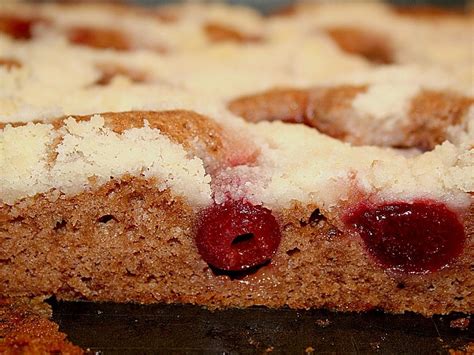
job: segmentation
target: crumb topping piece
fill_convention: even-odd
[[[210,178],[205,172],[202,160],[192,156],[180,145],[172,141],[155,128],[151,128],[145,119],[143,127],[127,129],[118,134],[106,126],[104,118],[96,114],[87,121],[79,121],[71,117],[66,119],[62,127],[55,130],[51,124],[29,124],[18,127],[6,126],[0,133],[0,195],[3,203],[11,203],[20,198],[55,189],[62,193],[74,194],[90,187],[92,177],[96,184],[102,184],[113,178],[119,178],[125,174],[137,175],[152,179],[163,189],[171,188],[178,195],[183,196],[196,206],[203,206],[210,202]],[[51,162],[46,159],[54,152],[54,158]],[[59,144],[54,142],[59,138]]]

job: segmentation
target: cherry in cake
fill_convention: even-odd
[[[196,237],[196,242],[199,252],[205,261],[211,265],[222,270],[231,271],[238,271],[262,264],[271,259],[278,247],[281,239],[279,225],[269,209],[246,201],[228,200],[221,205],[215,204],[203,211],[200,216],[200,223]]]
[[[385,267],[409,273],[421,273],[437,271],[448,264],[462,252],[465,239],[464,229],[457,215],[443,204],[432,201],[416,201],[412,203],[402,202],[396,202],[372,206],[362,204],[347,216],[347,222],[359,232],[370,254]]]

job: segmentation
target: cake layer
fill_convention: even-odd
[[[49,306],[40,299],[14,299],[2,298],[0,301],[0,319],[2,326],[0,330],[0,352],[7,354],[17,354],[15,353],[30,354],[61,353],[74,355],[84,354],[83,350],[66,340],[66,335],[60,332],[58,325],[47,319],[51,316]]]
[[[315,206],[296,203],[283,210],[273,211],[281,227],[282,238],[279,248],[269,264],[250,272],[227,273],[211,268],[199,255],[194,240],[197,216],[183,199],[156,188],[156,182],[142,178],[125,177],[119,180],[114,179],[99,188],[70,197],[41,194],[0,209],[2,224],[1,245],[0,293],[13,296],[56,295],[59,299],[150,303],[155,302],[177,302],[199,304],[208,307],[245,307],[255,305],[298,308],[322,307],[340,310],[363,311],[375,308],[397,313],[409,310],[426,315],[456,311],[469,313],[474,306],[472,291],[474,284],[471,265],[474,254],[474,212],[473,207],[465,218],[467,238],[461,255],[447,267],[436,272],[425,274],[409,274],[385,270],[368,254],[359,236],[347,230],[341,230],[329,221],[335,217],[322,215]]]
[[[369,91],[370,96],[357,101],[356,112],[403,113],[405,97],[417,94],[417,89],[430,90],[448,89],[463,95],[472,95],[473,69],[470,47],[473,38],[470,29],[471,15],[458,16],[453,19],[420,20],[401,16],[383,4],[315,5],[313,10],[286,18],[264,18],[253,12],[219,5],[197,5],[169,8],[164,12],[176,14],[177,21],[164,22],[157,18],[162,9],[126,11],[120,7],[112,9],[106,5],[76,5],[60,6],[52,4],[31,6],[2,4],[0,23],[10,23],[9,28],[19,28],[11,24],[22,19],[31,25],[29,40],[12,38],[6,29],[0,26],[0,64],[0,77],[5,95],[0,96],[0,120],[9,121],[101,112],[153,109],[164,109],[163,103],[170,100],[166,90],[184,89],[196,97],[211,97],[217,102],[280,87],[304,88],[325,85],[357,85],[371,83],[386,84]],[[344,28],[348,26],[359,27],[371,33],[379,31],[384,43],[394,42],[396,58],[390,65],[374,64],[362,55],[344,52],[327,33],[327,28]],[[103,43],[101,49],[68,41],[68,25],[81,28],[83,40],[104,37],[114,39],[116,30],[130,36],[130,50],[116,50],[120,45]],[[240,31],[237,37],[264,38],[264,40],[245,43],[230,41],[209,42],[206,33],[209,24],[225,33]],[[345,36],[353,43],[358,43],[350,30]],[[154,47],[161,45],[167,47],[166,54]],[[380,93],[391,100],[370,97]],[[28,22],[28,17],[45,19]],[[136,86],[145,88],[139,92]]]
[[[472,144],[474,128],[472,119],[465,131],[458,133],[454,143],[446,142],[429,152],[423,153],[366,146],[354,147],[303,126],[261,122],[250,130],[242,125],[240,132],[232,131],[209,117],[188,111],[157,112],[145,111],[101,114],[91,116],[62,118],[45,123],[7,125],[0,131],[1,163],[4,168],[0,172],[1,189],[0,201],[10,205],[26,197],[53,190],[70,195],[104,184],[111,178],[119,178],[124,175],[151,177],[161,181],[160,189],[171,188],[175,195],[182,196],[198,209],[208,206],[212,200],[222,203],[226,198],[246,199],[255,204],[263,204],[272,208],[283,209],[296,199],[306,205],[313,203],[328,211],[346,203],[355,190],[361,194],[361,198],[382,201],[430,199],[445,203],[457,211],[464,211],[470,206],[474,183]]]
[[[54,295],[60,298],[126,302],[188,302],[213,307],[264,305],[274,307],[290,306],[296,308],[325,307],[342,310],[363,310],[378,308],[393,312],[413,311],[428,315],[454,311],[467,312],[473,307],[471,266],[473,253],[472,157],[467,153],[472,138],[459,136],[458,144],[446,143],[433,151],[409,158],[398,152],[372,147],[353,147],[315,132],[311,128],[264,123],[254,127],[260,142],[260,154],[251,158],[231,139],[224,141],[225,131],[211,119],[188,111],[109,113],[108,114],[62,119],[46,124],[7,125],[3,130],[3,156],[16,174],[2,176],[16,193],[8,200],[8,193],[1,207],[1,293],[10,296]],[[362,203],[378,204],[406,202],[410,205],[429,200],[431,205],[441,203],[455,213],[462,227],[459,251],[445,260],[431,272],[407,272],[382,265],[364,239],[347,222],[347,215]],[[242,199],[271,208],[281,234],[281,242],[268,264],[242,272],[225,272],[211,267],[198,251],[196,238],[202,217],[200,212],[212,199],[219,205],[229,199]],[[17,180],[41,176],[28,171],[45,160],[46,171],[57,171],[67,175],[71,170],[58,164],[80,162],[77,172],[89,177],[79,189],[67,190],[53,174],[44,179],[50,185],[31,193],[18,190]],[[148,168],[157,164],[162,168],[151,175],[130,169],[131,163],[121,170],[121,161],[110,158],[123,151]],[[151,154],[156,144],[161,144],[160,152],[177,149],[187,168],[179,173],[158,162],[172,162],[171,155]],[[190,163],[185,159],[198,159],[204,176],[210,179],[202,183],[172,183],[177,180],[189,181]],[[49,135],[63,136],[36,150],[31,141]],[[25,150],[16,148],[26,138],[30,143],[29,158],[13,159],[13,152],[25,154]],[[153,134],[139,139],[144,148],[134,153],[137,142],[128,138],[128,131],[140,137],[155,129]],[[199,196],[204,185],[210,192],[204,204],[191,196]],[[309,160],[294,160],[295,151],[304,148]],[[405,171],[396,179],[387,173],[388,166],[395,171]],[[73,159],[61,158],[62,151],[74,151]],[[92,134],[94,138],[85,145],[75,141],[86,138]],[[102,156],[107,157],[107,164],[98,164]],[[153,163],[145,163],[145,151]],[[89,170],[82,168],[84,156]],[[120,146],[114,144],[114,139],[120,139]],[[421,177],[426,186],[418,185]],[[175,160],[174,170],[181,165]]]
[[[134,115],[135,121],[128,120],[126,130],[121,130],[120,122],[114,123],[112,129],[106,126],[104,118],[98,115],[82,121],[70,118],[58,123],[62,126],[55,129],[53,124],[29,124],[13,128],[8,124],[1,132],[0,143],[3,153],[1,157],[2,172],[0,193],[2,202],[9,203],[23,196],[30,196],[56,188],[61,192],[72,194],[79,192],[90,185],[101,184],[112,178],[128,173],[150,177],[159,177],[162,181],[162,190],[171,186],[198,206],[207,204],[210,200],[209,176],[205,172],[202,160],[188,155],[181,145],[172,142],[169,138],[162,134],[159,128],[167,117],[167,114],[144,113],[143,116]],[[188,114],[185,123],[190,129],[193,124],[193,117],[202,118]],[[167,131],[176,136],[177,130],[168,125]],[[179,113],[172,116],[177,124]],[[212,136],[212,130],[205,133]]]

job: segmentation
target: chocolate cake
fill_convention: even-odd
[[[474,311],[474,116],[471,13],[416,15],[379,3],[298,5],[284,14],[265,17],[249,9],[215,4],[188,4],[149,9],[112,5],[5,4],[0,7],[0,290],[4,297],[46,297],[54,295],[57,299],[149,303],[192,303],[210,308],[262,306],[305,309],[318,307],[344,311],[382,310],[393,313],[414,312],[427,315]]]

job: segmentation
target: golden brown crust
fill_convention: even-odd
[[[222,156],[225,152],[224,143],[225,145],[224,132],[219,124],[207,117],[191,111],[179,110],[157,112],[151,111],[138,111],[114,113],[102,113],[106,126],[118,133],[131,128],[143,128],[147,120],[149,127],[158,129],[176,143],[183,145],[185,148],[193,150],[196,139],[204,146],[207,153],[208,154],[217,158]],[[74,117],[78,120],[89,120],[91,116],[84,116]],[[57,121],[62,126],[63,120]]]
[[[345,127],[346,116],[350,113],[352,101],[356,95],[365,91],[366,86],[338,86],[340,87],[321,88],[317,88],[309,90],[299,89],[276,89],[253,95],[246,96],[232,100],[228,106],[231,111],[251,122],[280,120],[285,122],[296,123],[302,123],[312,127],[316,128],[321,132],[335,138],[344,139],[350,134]]]
[[[423,150],[431,150],[438,144],[442,143],[446,138],[446,130],[449,126],[460,124],[462,119],[466,114],[470,106],[474,103],[474,99],[463,96],[453,93],[428,90],[423,90],[411,101],[411,105],[409,113],[410,121],[410,125],[405,129],[406,133],[405,147],[417,147]]]
[[[293,123],[302,123],[332,137],[360,145],[387,145],[397,148],[417,148],[423,150],[430,150],[447,139],[447,127],[461,123],[468,112],[470,106],[474,104],[474,99],[451,92],[443,91],[424,90],[412,99],[407,121],[400,124],[395,133],[402,132],[400,137],[389,137],[384,141],[369,129],[354,131],[354,124],[350,125],[350,117],[358,117],[352,106],[353,99],[359,94],[367,91],[367,86],[342,85],[333,87],[324,87],[309,89],[276,89],[238,98],[229,102],[228,107],[232,112],[251,122],[268,121],[278,120]]]
[[[132,49],[132,43],[125,33],[119,31],[119,30],[108,28],[88,27],[82,26],[84,27],[75,27],[67,29],[67,36],[69,41],[74,44],[86,46],[98,49],[114,49],[120,51],[126,51]]]
[[[118,133],[122,133],[126,129],[143,127],[147,120],[149,127],[158,129],[173,141],[184,146],[188,150],[205,161],[210,171],[215,168],[220,168],[228,165],[233,166],[245,164],[251,164],[258,158],[259,150],[254,144],[248,143],[244,148],[239,140],[230,132],[208,117],[191,111],[184,110],[156,111],[137,111],[114,113],[101,113],[107,127]],[[52,123],[58,128],[64,124],[63,118]],[[91,115],[75,117],[79,120],[89,120]]]
[[[259,36],[246,34],[228,26],[222,24],[209,22],[204,26],[204,30],[209,39],[213,42],[224,42],[247,43],[252,43],[261,42],[263,39]]]
[[[229,275],[213,272],[197,253],[194,238],[197,216],[183,200],[167,191],[158,191],[158,182],[140,178],[124,177],[75,196],[66,197],[53,192],[22,200],[13,206],[0,206],[0,261],[0,292],[5,295],[18,296],[55,294],[59,299],[84,299],[96,301],[176,302],[197,304],[214,307],[265,305],[271,307],[289,306],[293,308],[323,307],[341,310],[362,311],[378,308],[397,313],[409,310],[427,315],[456,311],[469,312],[474,306],[470,291],[474,286],[470,271],[474,250],[474,236],[469,232],[464,252],[450,267],[427,275],[400,275],[386,272],[368,256],[359,237],[334,226],[331,221],[334,217],[315,212],[317,206],[303,206],[297,203],[283,211],[275,212],[283,234],[281,244],[271,263],[252,274]],[[473,224],[473,208],[467,221]]]
[[[14,68],[21,68],[22,64],[17,60],[12,58],[8,58],[2,57],[4,58],[0,58],[0,67],[3,67],[7,69],[8,70],[10,70]]]
[[[4,298],[0,300],[0,353],[5,354],[51,354],[55,353],[68,354],[84,354],[83,350],[66,340],[66,335],[58,330],[59,326],[46,318],[50,315],[38,311],[38,304],[24,299],[6,299]]]
[[[464,17],[470,13],[465,8],[443,7],[431,5],[415,5],[405,6],[399,5],[401,6],[392,6],[392,9],[397,15],[415,18],[422,18],[432,20],[439,19]]]
[[[17,40],[26,40],[31,39],[32,35],[33,27],[38,24],[48,22],[44,19],[39,17],[31,16],[22,16],[6,13],[0,13],[0,32],[1,32]]]
[[[182,145],[187,149],[191,150],[198,156],[202,155],[202,151],[198,148],[204,147],[206,153],[210,156],[216,159],[224,159],[230,148],[227,143],[233,139],[216,121],[192,111],[182,110],[171,110],[169,111],[139,111],[99,113],[104,119],[105,125],[117,133],[122,133],[126,130],[133,128],[144,128],[146,121],[151,128],[159,129],[165,135],[175,142]],[[65,125],[66,116],[47,122],[52,124],[56,130]],[[86,115],[84,116],[72,116],[78,121],[88,121],[94,115]],[[28,123],[23,122],[16,122],[10,124],[14,127],[22,126]],[[8,124],[0,122],[0,129],[2,129]],[[196,139],[200,143],[200,147],[195,146]]]
[[[340,48],[347,53],[361,56],[374,63],[386,64],[390,64],[394,62],[394,55],[393,50],[390,45],[390,40],[388,36],[359,28],[353,27],[331,27],[326,29],[327,34],[335,41]]]
[[[304,123],[306,116],[306,110],[308,98],[308,92],[305,90],[291,89],[280,88],[282,89],[275,89],[252,95],[245,96],[234,99],[228,104],[228,108],[235,114],[244,118],[250,122],[258,122],[263,120],[268,121],[281,121],[295,123]]]
[[[143,128],[147,123],[150,128],[158,129],[176,143],[180,144],[194,155],[202,159],[209,170],[208,173],[212,174],[214,170],[229,166],[234,166],[254,163],[260,153],[259,148],[251,142],[243,146],[239,137],[210,118],[191,111],[183,110],[171,110],[169,111],[139,111],[103,113],[99,113],[104,119],[106,126],[117,133],[133,128]],[[64,126],[66,117],[62,117],[49,122],[56,130]],[[79,121],[89,121],[92,115],[72,116]],[[15,122],[8,125],[16,127],[28,124],[24,122]],[[53,162],[56,153],[52,152],[49,160]],[[0,130],[8,124],[0,122]],[[42,123],[42,121],[35,121],[34,123]],[[53,144],[59,144],[60,140]]]
[[[93,84],[104,86],[109,85],[112,80],[118,75],[127,77],[131,82],[138,83],[142,83],[147,81],[147,75],[145,72],[135,69],[127,67],[117,63],[113,63],[102,63],[96,66],[101,72],[101,77]]]
[[[350,139],[351,133],[346,124],[348,115],[353,114],[352,105],[352,101],[358,94],[366,92],[367,86],[363,86],[341,85],[343,86],[324,88],[316,88],[311,90],[309,96],[307,112],[309,125],[316,128],[321,132],[338,139],[349,140],[357,144],[364,144],[364,142],[358,142]]]

